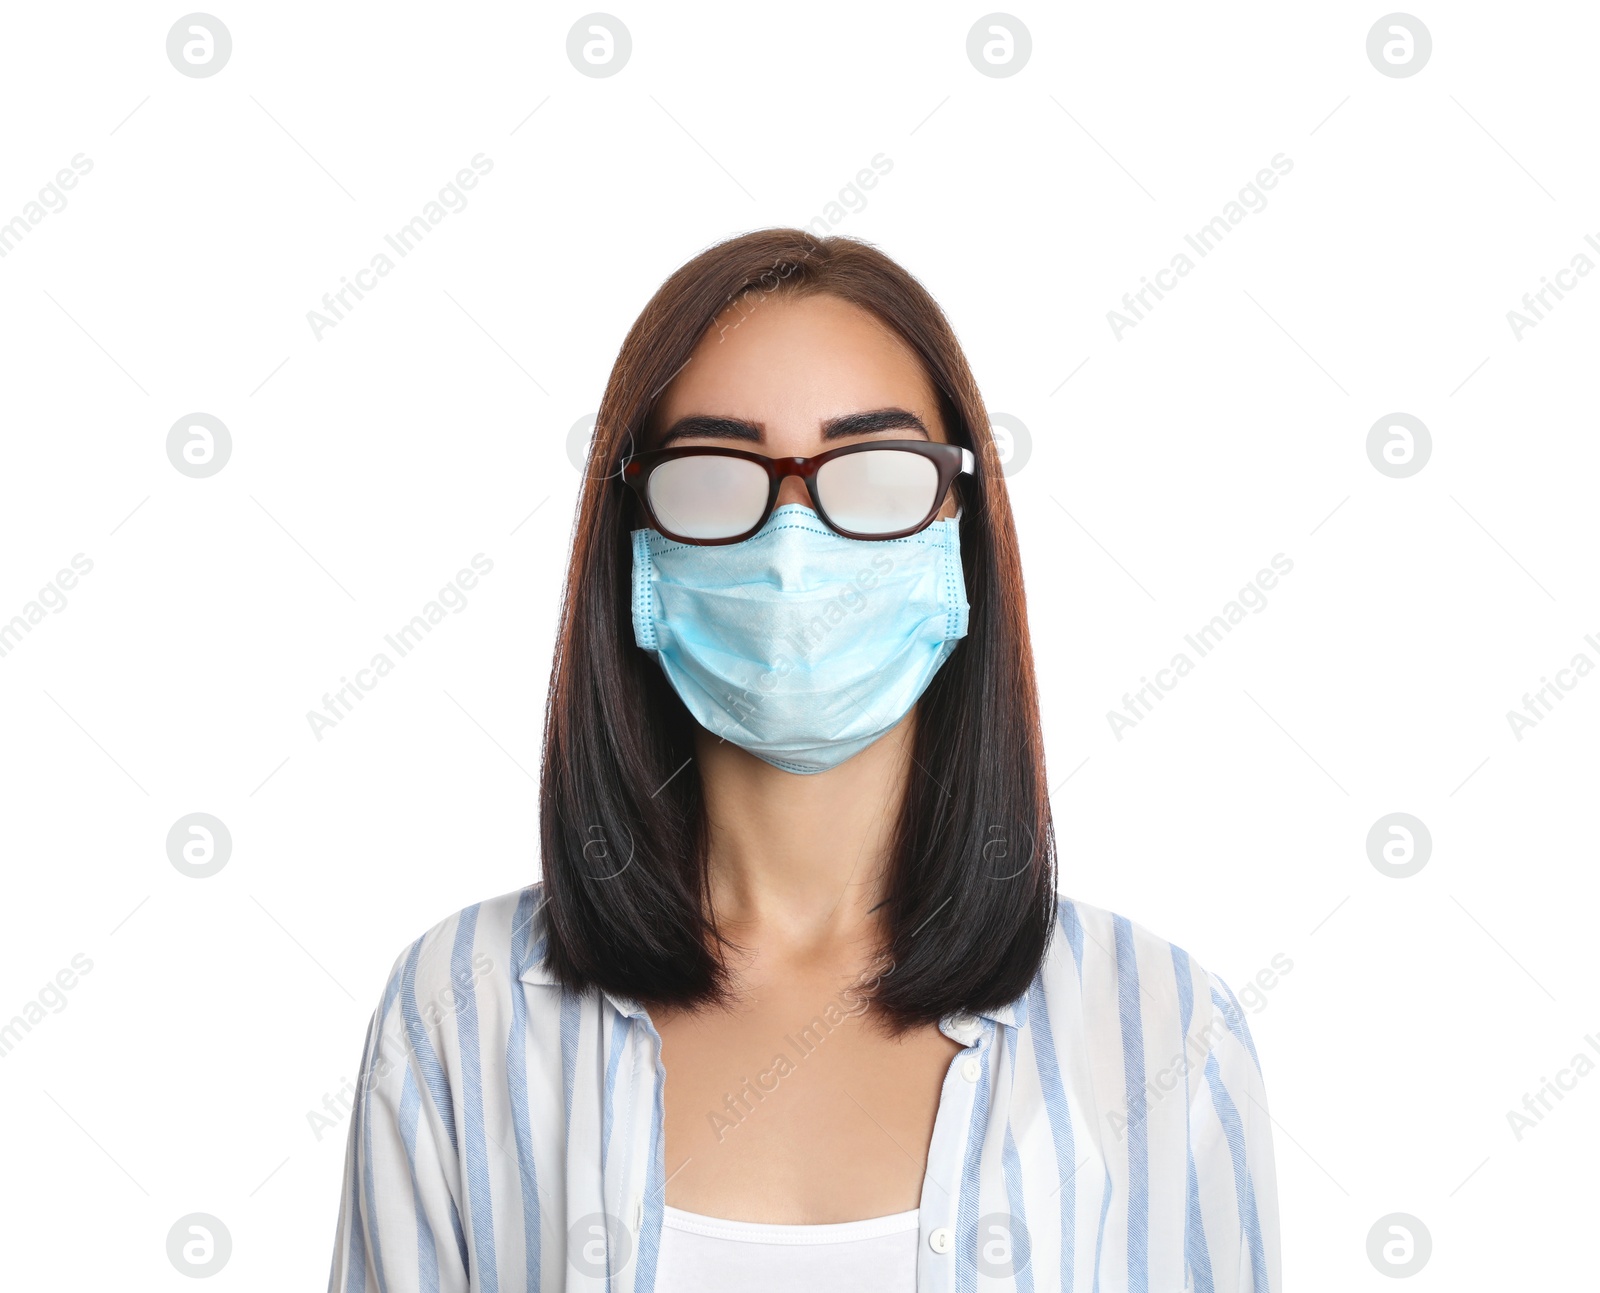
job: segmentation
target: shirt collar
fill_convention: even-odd
[[[522,983],[558,987],[562,986],[545,959],[546,940],[540,936],[528,953],[528,960],[517,976]],[[646,1012],[640,1004],[632,999],[602,989],[602,993],[619,1013],[629,1018],[645,1016]]]
[[[973,1021],[987,1020],[995,1024],[1015,1029],[1026,1025],[1027,1012],[1025,997],[992,1009],[972,1012],[957,1011],[945,1016],[941,1023],[949,1025],[958,1036],[964,1031],[970,1031]]]
[[[982,1017],[987,1018],[999,1024],[1014,1028],[1019,1026],[1018,1017],[1018,1002],[1012,1002],[990,1011],[983,1011],[977,1012]],[[1025,1007],[1021,1012],[1025,1021]]]
[[[557,985],[558,981],[543,960],[541,944],[539,958],[524,967],[519,976],[521,982],[532,984],[547,985]]]

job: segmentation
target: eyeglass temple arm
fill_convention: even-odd
[[[973,452],[966,447],[962,447],[961,452],[961,474],[970,474],[975,475],[975,458]]]

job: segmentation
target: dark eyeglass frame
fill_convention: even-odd
[[[809,457],[771,457],[751,451],[715,446],[674,447],[628,455],[621,466],[621,479],[633,489],[652,527],[673,541],[696,546],[720,546],[744,541],[758,532],[771,516],[784,478],[794,475],[802,480],[815,510],[828,527],[844,537],[865,540],[884,540],[909,536],[929,526],[942,506],[953,482],[960,474],[976,475],[974,452],[960,445],[920,440],[880,440],[851,444]],[[745,532],[724,538],[692,538],[675,533],[657,517],[648,498],[648,480],[656,468],[668,461],[708,454],[753,462],[768,472],[769,496],[758,520]],[[891,450],[910,453],[932,460],[939,474],[932,507],[917,524],[891,532],[861,533],[838,526],[829,516],[817,493],[817,470],[829,462],[848,455],[875,450]]]

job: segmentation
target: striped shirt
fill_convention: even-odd
[[[943,1081],[920,1200],[916,1293],[973,1293],[978,1288],[1100,1293],[1279,1293],[1281,1282],[1273,1153],[1261,1071],[1243,1010],[1229,987],[1179,949],[1123,917],[1061,897],[1048,954],[1027,992],[999,1010],[943,1018],[940,1031],[963,1045]],[[638,1002],[601,991],[571,994],[545,968],[542,884],[466,907],[429,930],[399,955],[368,1030],[347,1147],[329,1293],[651,1292],[655,1287],[666,1199],[660,1037]]]

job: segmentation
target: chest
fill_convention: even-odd
[[[738,1012],[672,1015],[654,1020],[662,1042],[666,1204],[712,1217],[783,1224],[822,1224],[885,1216],[917,1208],[944,1081],[962,1047],[931,1024],[891,1039],[872,1024],[852,999],[820,996],[793,984],[764,993],[761,1000]]]

